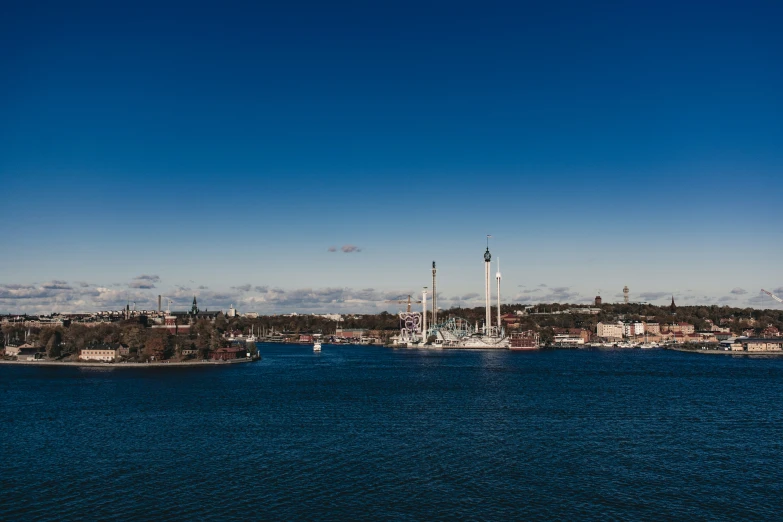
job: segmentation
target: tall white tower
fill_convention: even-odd
[[[422,306],[423,304],[422,311],[423,309],[422,318],[422,342],[426,342],[427,338],[427,287],[424,286],[422,296]]]
[[[484,331],[485,335],[489,335],[491,324],[491,298],[490,294],[491,292],[490,288],[491,266],[491,255],[487,246],[484,256],[485,264],[485,295],[486,309],[485,326]]]
[[[434,260],[432,263],[432,324],[435,325],[437,324],[437,305],[436,282],[436,264]]]
[[[498,270],[496,274],[497,286],[497,320],[498,336],[500,336],[501,320],[501,305],[500,290],[501,274],[499,266],[499,257],[497,263]]]

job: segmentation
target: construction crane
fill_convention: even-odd
[[[422,302],[421,300],[417,301],[412,301],[412,297],[413,296],[409,295],[407,297],[407,301],[405,300],[387,300],[384,302],[388,303],[405,304],[407,303],[407,312],[410,313],[411,311],[411,305],[414,304],[421,304]]]
[[[762,292],[768,295],[773,299],[779,303],[783,303],[783,299],[782,299],[768,291],[764,289],[761,289],[761,293]]]

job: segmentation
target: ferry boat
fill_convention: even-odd
[[[313,351],[316,352],[320,352],[321,350],[321,336],[317,334],[313,335]]]

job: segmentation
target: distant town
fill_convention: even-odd
[[[253,312],[241,312],[232,306],[227,310],[201,310],[195,296],[190,310],[132,310],[129,305],[123,310],[76,314],[26,315],[0,315],[2,334],[0,352],[4,360],[66,362],[142,362],[229,361],[257,357],[257,342],[312,344],[315,337],[323,337],[325,343],[348,343],[364,345],[396,345],[405,326],[401,321],[405,313],[353,314],[292,314],[262,316]],[[642,303],[603,304],[598,296],[592,306],[553,303],[532,305],[516,304],[502,305],[499,315],[502,333],[512,339],[527,339],[529,348],[576,348],[599,347],[614,348],[655,347],[752,353],[783,353],[783,310],[740,308],[712,306],[676,306],[673,298],[670,306],[658,306]],[[484,307],[438,310],[438,321],[453,324],[457,320],[478,326],[485,316]],[[421,347],[433,346],[436,341],[437,325],[433,325]]]

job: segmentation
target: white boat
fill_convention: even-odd
[[[251,327],[251,334],[245,337],[245,341],[248,342],[254,343],[258,341],[258,339],[254,334],[254,330],[252,326]]]
[[[313,351],[316,352],[320,352],[321,350],[321,336],[317,334],[313,336],[314,342]]]

